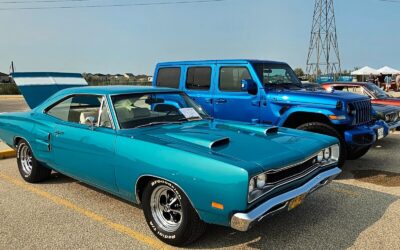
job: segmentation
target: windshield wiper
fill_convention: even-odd
[[[173,122],[173,121],[168,122],[164,121],[166,122],[152,122],[136,126],[133,128],[138,128],[147,127],[159,125],[172,124],[182,124],[182,122],[177,121]]]

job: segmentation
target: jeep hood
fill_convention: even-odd
[[[342,91],[326,92],[328,91],[320,90],[313,91],[302,89],[297,90],[286,90],[282,91],[276,90],[270,91],[266,90],[269,99],[275,102],[297,104],[301,104],[308,103],[318,105],[323,105],[336,106],[338,101],[342,101],[349,102],[361,100],[368,100],[369,98],[364,96]]]
[[[121,131],[127,136],[132,136],[136,139],[159,144],[174,148],[191,152],[196,154],[200,154],[244,168],[252,172],[279,168],[302,161],[317,153],[323,148],[331,145],[337,143],[336,138],[323,135],[296,130],[231,122],[219,121],[211,121],[189,122],[180,125],[166,125],[154,127]],[[253,170],[255,166],[258,170]]]

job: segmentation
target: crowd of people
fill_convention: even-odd
[[[374,83],[379,87],[388,92],[392,86],[393,83],[394,85],[394,91],[399,91],[400,89],[400,74],[392,75],[384,75],[381,73],[376,77],[371,74],[368,79],[368,81]]]

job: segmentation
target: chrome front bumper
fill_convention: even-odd
[[[259,222],[266,217],[275,213],[282,210],[287,209],[289,202],[293,199],[301,195],[307,195],[313,192],[319,188],[327,184],[335,178],[342,171],[337,167],[321,173],[306,183],[302,186],[272,198],[261,204],[247,213],[236,213],[232,216],[231,221],[231,227],[239,231],[246,231],[250,229],[255,223]]]

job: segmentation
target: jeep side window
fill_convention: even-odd
[[[211,80],[212,71],[211,67],[191,67],[187,69],[186,89],[193,90],[210,90]]]
[[[157,76],[156,85],[160,87],[179,88],[181,69],[178,67],[174,67],[172,68],[163,68],[159,69]]]
[[[219,80],[219,88],[221,91],[232,92],[242,92],[242,85],[241,81],[245,79],[252,79],[251,75],[246,67],[221,67],[220,71]]]

